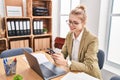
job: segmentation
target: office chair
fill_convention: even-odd
[[[30,53],[34,52],[33,51],[33,49],[28,47],[24,48],[17,48],[6,50],[2,52],[1,51],[0,58],[2,58],[9,57],[23,54],[24,53],[23,49]]]
[[[120,76],[114,76],[109,79],[111,80],[120,80]]]
[[[103,68],[105,56],[104,51],[99,49],[99,50],[97,54],[99,67],[101,70]]]
[[[55,48],[62,49],[63,44],[64,46],[65,38],[57,37],[56,37],[54,41],[55,42],[54,45]]]

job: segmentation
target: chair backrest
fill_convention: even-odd
[[[54,41],[54,47],[57,48],[62,49],[63,44],[64,46],[65,38],[57,37],[56,37]]]
[[[120,80],[120,76],[114,76],[109,79],[111,80]]]
[[[104,51],[99,49],[98,53],[97,54],[98,60],[99,68],[102,69],[104,64],[105,55]]]
[[[33,51],[33,49],[28,47],[24,48],[17,48],[6,50],[2,52],[1,51],[0,58],[2,58],[9,57],[23,54],[24,53],[23,49],[30,53],[34,52]]]

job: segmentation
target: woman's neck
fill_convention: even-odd
[[[75,39],[79,36],[82,30],[80,31],[78,31],[74,33]]]

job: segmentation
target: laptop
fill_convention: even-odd
[[[27,51],[24,50],[24,53],[26,57],[30,67],[31,68],[39,75],[45,80],[50,80],[51,79],[59,76],[67,73],[66,71],[59,67],[58,67],[52,63],[50,62],[46,62],[39,64],[39,63],[36,57],[32,55],[32,54],[27,52]]]

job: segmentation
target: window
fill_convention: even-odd
[[[66,20],[68,20],[70,11],[78,5],[80,4],[80,0],[60,0],[60,37],[64,37],[64,39],[69,31],[69,28],[67,24],[66,25]]]
[[[119,38],[120,34],[119,36],[120,32],[120,7],[119,9],[120,5],[119,2],[120,4],[120,0],[111,0],[112,2],[111,6],[110,4],[110,8],[109,23],[110,23],[109,26],[109,31],[108,44],[107,49],[108,47],[108,52],[107,59],[109,63],[112,63],[112,66],[119,67],[120,67],[120,36]]]

